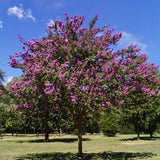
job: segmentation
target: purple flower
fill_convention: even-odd
[[[50,87],[54,85],[51,83],[46,83],[44,84],[46,87]]]
[[[76,102],[76,100],[77,98],[73,96],[71,96],[71,100],[72,102]]]
[[[89,91],[90,87],[88,84],[85,88],[85,91]]]
[[[108,101],[106,101],[107,106],[108,105],[110,105],[112,104]]]
[[[47,95],[49,92],[49,90],[52,88],[49,87],[49,88],[44,89],[44,91]]]
[[[84,64],[82,62],[78,60],[78,64],[80,65]]]

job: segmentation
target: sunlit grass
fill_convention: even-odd
[[[44,137],[41,136],[37,137],[33,135],[17,135],[19,136],[4,135],[2,140],[0,138],[0,159],[19,159],[23,160],[30,159],[69,159],[77,159],[77,136],[66,135],[62,136],[56,136],[50,135],[50,142],[44,142]],[[102,135],[92,135],[88,136],[83,136],[83,151],[84,155],[83,159],[108,159],[144,159],[160,160],[160,149],[159,151],[160,143],[160,138],[158,137],[150,139],[149,140],[148,135],[143,135],[142,140],[136,141],[136,135],[118,135],[115,137],[106,137]]]

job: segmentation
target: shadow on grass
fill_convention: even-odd
[[[160,139],[160,137],[151,137],[153,138],[149,137],[140,137],[140,140],[155,140]],[[125,139],[121,139],[121,141],[137,141],[137,137],[133,138]]]
[[[21,140],[22,141],[18,141],[18,143],[22,143],[26,142],[31,143],[41,143],[46,142],[46,143],[52,142],[58,142],[71,143],[79,140],[76,138],[56,138],[54,139],[49,139],[49,141],[47,142],[45,140],[43,139],[29,140],[24,141],[26,140],[23,141]],[[83,138],[83,141],[90,141],[90,139],[88,138]]]
[[[150,152],[139,153],[125,152],[111,152],[93,153],[84,153],[82,157],[78,157],[77,154],[72,153],[68,152],[69,153],[54,152],[56,153],[45,153],[33,154],[29,154],[23,157],[17,157],[17,160],[23,160],[27,159],[38,160],[71,160],[104,160],[104,159],[111,160],[123,160],[137,158],[151,158],[156,155]]]

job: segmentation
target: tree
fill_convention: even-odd
[[[7,118],[6,114],[7,116],[7,105],[2,103],[0,103],[0,116],[1,114],[0,119],[0,136],[1,138],[1,133],[5,131],[5,123]]]
[[[101,130],[102,130],[104,135],[107,136],[111,137],[116,135],[117,131],[118,133],[119,125],[118,121],[119,119],[118,114],[114,113],[115,112],[110,113],[106,112],[107,113],[103,112],[101,114],[101,118],[99,123],[100,125]]]
[[[15,94],[8,93],[13,97],[16,102],[16,105],[14,105],[15,111],[19,114],[20,112],[21,118],[23,121],[23,128],[27,133],[27,130],[30,130],[34,128],[37,132],[38,134],[41,130],[45,135],[45,140],[46,142],[49,141],[49,133],[59,126],[58,121],[60,124],[61,120],[60,115],[56,112],[51,112],[49,111],[45,108],[39,107],[39,108],[34,105],[42,105],[49,104],[49,101],[45,96],[43,100],[41,99],[37,99],[37,103],[35,104],[35,98],[32,93],[33,91],[33,87],[29,85],[26,85],[26,83],[22,83],[20,87],[19,86],[23,79],[23,76],[21,76],[21,77],[13,79],[13,80],[10,84],[6,90],[9,91],[9,87],[10,88],[14,90],[11,90],[15,92]],[[23,88],[23,96],[17,96],[20,90],[17,89]],[[13,84],[15,84],[16,88],[13,87]],[[30,108],[28,107],[32,107],[32,109]],[[22,105],[23,107],[20,106]],[[45,109],[45,113],[44,111]]]
[[[155,99],[151,101],[148,101],[150,102],[146,104],[148,109],[144,111],[144,119],[145,123],[143,124],[145,127],[145,132],[149,133],[150,134],[150,138],[154,137],[153,136],[153,133],[158,129],[160,120],[160,109],[159,105],[160,103],[159,99],[159,95],[153,98]]]
[[[81,132],[82,128],[82,124],[88,114],[97,110],[111,110],[113,106],[117,106],[123,103],[122,95],[127,93],[123,92],[123,88],[119,92],[119,87],[124,85],[121,73],[119,57],[125,52],[123,51],[115,53],[110,47],[110,44],[116,44],[121,37],[121,33],[112,34],[113,29],[106,29],[107,25],[102,28],[94,27],[97,17],[97,16],[91,21],[89,29],[85,27],[81,27],[84,20],[83,16],[75,16],[69,18],[67,14],[65,14],[66,16],[64,25],[59,19],[55,21],[54,25],[49,26],[48,37],[44,37],[40,40],[36,39],[26,42],[25,43],[21,36],[20,38],[24,45],[23,47],[25,50],[19,54],[17,53],[11,57],[10,65],[14,68],[19,68],[23,71],[22,80],[18,82],[16,81],[10,86],[9,93],[17,96],[25,100],[22,104],[17,107],[21,110],[26,109],[30,112],[37,112],[41,111],[41,116],[47,118],[50,112],[62,114],[61,116],[70,121],[74,122],[78,132],[78,151],[79,155],[82,155],[82,136]],[[131,50],[138,52],[133,46]],[[28,91],[27,89],[29,85],[30,89]],[[131,54],[130,57],[135,56]]]
[[[100,131],[99,123],[98,123],[100,119],[100,112],[98,111],[94,111],[96,112],[91,112],[91,113],[86,116],[88,117],[86,117],[84,122],[83,123],[83,127],[82,128],[83,132],[89,133],[93,133],[91,134],[95,133],[99,133]]]
[[[3,81],[4,83],[4,75],[5,71],[4,73],[0,68],[0,135],[1,137],[1,133],[5,130],[5,123],[7,118],[6,114],[7,116],[7,107],[10,101],[10,97],[8,96],[4,90]],[[3,91],[3,96],[2,94]]]
[[[14,133],[16,133],[16,137],[18,133],[23,131],[25,126],[24,127],[24,122],[21,117],[20,113],[15,112],[13,107],[9,107],[11,108],[6,111],[8,112],[6,116],[6,121],[5,123],[6,131],[13,134],[12,135],[13,137]]]
[[[125,114],[131,117],[132,117],[133,121],[132,122],[134,123],[137,135],[137,139],[141,138],[140,137],[140,128],[141,124],[144,119],[144,114],[150,113],[155,110],[156,110],[158,105],[154,105],[156,97],[159,95],[159,87],[160,81],[158,69],[158,66],[156,66],[152,63],[147,63],[147,58],[145,54],[140,54],[138,49],[134,48],[137,46],[130,46],[128,49],[123,51],[123,53],[119,59],[120,62],[119,65],[124,67],[121,67],[121,79],[123,80],[122,84],[119,88],[120,91],[123,87],[125,94],[123,94],[123,101],[124,101],[121,107],[121,111]],[[153,105],[148,105],[151,104]]]

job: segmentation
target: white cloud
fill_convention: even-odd
[[[125,32],[122,32],[122,38],[119,40],[118,45],[122,46],[120,47],[125,47],[125,48],[132,44],[138,44],[136,45],[144,51],[147,47],[147,45],[143,43],[141,43],[139,39],[133,35],[129,33]]]
[[[5,86],[10,82],[12,81],[13,77],[14,76],[9,76],[11,77],[5,77],[5,79],[3,83],[4,87]]]
[[[35,21],[35,17],[33,17],[31,9],[29,9],[26,11],[25,12],[21,3],[20,6],[20,7],[15,6],[8,9],[8,15],[14,15],[18,17],[20,19],[25,19],[30,18],[34,21]]]
[[[26,18],[30,18],[34,21],[35,21],[35,17],[32,16],[32,12],[31,9],[28,9],[26,13],[25,11],[24,13],[26,17]]]
[[[21,5],[19,9],[17,6],[15,6],[8,9],[8,15],[15,15],[20,19],[24,18],[24,14],[23,13],[24,11]]]
[[[3,28],[3,25],[1,20],[0,23],[0,29]]]
[[[7,77],[7,82],[8,84],[11,80],[12,82],[13,76],[9,76],[11,77]]]
[[[47,25],[50,26],[54,25],[54,21],[51,19],[49,19],[49,23],[48,21]]]

